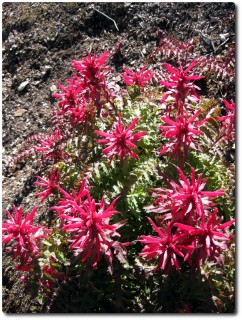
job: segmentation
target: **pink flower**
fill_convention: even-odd
[[[123,68],[124,73],[120,74],[123,76],[124,81],[128,86],[132,85],[136,85],[142,88],[146,85],[145,84],[151,80],[153,76],[153,74],[150,70],[144,71],[146,68],[146,66],[143,66],[140,70],[136,72]]]
[[[49,263],[57,267],[57,270],[56,268],[52,266],[47,264],[43,266],[42,271],[41,277],[39,280],[39,286],[43,288],[43,289],[47,289],[47,291],[53,290],[58,283],[64,281],[68,279],[64,272],[58,271],[61,267],[60,263],[52,256],[50,256],[50,260]]]
[[[213,212],[205,221],[205,215],[203,215],[202,220],[198,220],[197,226],[196,227],[179,223],[173,224],[188,235],[196,238],[196,245],[198,254],[197,259],[198,264],[201,266],[204,261],[208,258],[210,260],[216,260],[217,262],[221,262],[220,256],[221,250],[226,250],[227,248],[225,241],[231,240],[231,236],[227,235],[222,232],[225,229],[229,228],[235,221],[235,218],[229,221],[222,224],[220,224],[221,218],[217,216],[218,209],[216,207]]]
[[[92,104],[94,103],[93,108],[97,108],[97,116],[99,117],[101,113],[101,109],[106,106],[104,105],[108,102],[115,111],[115,106],[112,100],[117,96],[113,91],[112,93],[111,83],[106,81],[106,77],[110,68],[110,66],[105,66],[106,61],[109,55],[109,50],[100,55],[97,59],[97,55],[96,51],[92,57],[89,52],[87,52],[88,56],[84,58],[80,61],[72,60],[72,66],[79,71],[80,75],[81,76],[75,75],[82,84],[83,90],[82,94],[88,101],[90,100]]]
[[[171,219],[172,219],[172,214],[170,213],[174,210],[172,210],[174,207],[174,202],[172,198],[174,191],[173,189],[158,188],[154,188],[153,190],[152,188],[152,196],[153,198],[157,198],[152,204],[144,207],[144,209],[148,211],[149,212],[155,213],[162,214],[164,220]],[[174,185],[173,181],[172,183],[171,181],[171,185]]]
[[[61,132],[57,130],[52,133],[51,136],[47,136],[42,139],[43,138],[39,138],[38,141],[38,142],[40,145],[36,147],[36,150],[42,152],[48,152],[53,149],[53,148],[58,141],[62,138],[61,133]]]
[[[93,101],[89,101],[89,92],[88,94],[89,89],[87,86],[86,89],[83,82],[79,77],[77,82],[75,79],[69,79],[70,85],[66,88],[60,84],[57,85],[65,92],[63,94],[59,93],[51,95],[57,98],[63,98],[59,103],[59,109],[53,111],[54,116],[53,119],[59,125],[66,125],[66,119],[71,125],[71,129],[73,129],[73,125],[86,122],[88,120],[93,119],[95,106],[93,106]]]
[[[97,143],[107,145],[107,146],[102,152],[103,154],[107,154],[109,158],[111,163],[115,154],[117,154],[119,159],[122,161],[129,156],[130,156],[136,159],[138,158],[138,155],[131,150],[138,147],[134,144],[139,141],[143,135],[147,134],[147,131],[143,131],[136,133],[131,132],[139,119],[140,118],[135,118],[129,126],[125,130],[125,128],[121,120],[120,112],[118,115],[118,121],[113,132],[108,133],[95,130],[94,133],[99,135],[105,137],[105,139],[98,140]]]
[[[170,65],[171,64],[165,63],[163,64],[167,70],[171,73],[170,79],[166,82],[161,80],[160,83],[162,84],[169,89],[171,89],[165,95],[161,101],[162,104],[168,97],[171,93],[175,98],[177,102],[179,100],[184,102],[187,97],[199,100],[199,97],[195,90],[196,89],[201,89],[195,85],[192,81],[197,80],[204,78],[204,76],[192,75],[187,74],[195,67],[198,62],[198,60],[194,60],[184,71],[183,68],[180,64],[180,69],[175,68]]]
[[[203,191],[209,178],[202,179],[202,175],[201,173],[196,180],[194,168],[191,168],[191,177],[190,181],[187,179],[181,169],[177,167],[178,172],[180,177],[178,185],[174,180],[170,182],[172,189],[164,189],[162,188],[154,189],[155,193],[154,192],[152,196],[159,198],[153,203],[153,206],[145,207],[150,211],[154,212],[161,213],[169,212],[168,218],[172,218],[176,221],[187,221],[188,224],[192,224],[196,222],[199,217],[201,218],[204,211],[208,215],[208,211],[214,204],[212,200],[215,198],[224,194],[224,190],[208,191]]]
[[[80,73],[83,76],[94,85],[95,83],[100,82],[99,79],[101,74],[106,72],[109,68],[109,66],[104,66],[108,57],[109,53],[109,51],[104,52],[104,53],[97,58],[97,54],[95,51],[93,56],[90,55],[90,52],[86,51],[88,56],[84,58],[83,57],[81,61],[73,60],[72,59],[72,64],[73,68],[77,69]]]
[[[79,212],[78,214],[79,209],[85,201],[87,196],[89,192],[89,187],[86,186],[86,179],[83,179],[83,180],[78,193],[73,189],[71,190],[71,194],[70,194],[64,190],[59,186],[57,186],[58,190],[62,193],[64,197],[60,199],[59,198],[58,205],[50,208],[52,210],[56,210],[63,220],[65,217],[74,216],[72,217],[78,216]]]
[[[57,83],[59,87],[63,92],[64,93],[56,93],[52,94],[52,97],[59,99],[63,99],[59,102],[59,106],[61,106],[64,113],[68,108],[74,107],[78,104],[80,91],[84,88],[83,87],[82,84],[75,81],[75,79],[69,79],[69,86],[65,87],[59,83]]]
[[[233,142],[235,141],[235,104],[233,100],[232,99],[230,104],[227,100],[224,100],[224,105],[225,103],[227,113],[226,115],[221,117],[217,117],[218,120],[222,122],[222,129],[224,132],[225,138]]]
[[[81,206],[75,205],[79,215],[75,217],[64,215],[60,215],[60,218],[67,220],[62,229],[73,234],[70,239],[71,244],[70,249],[74,251],[76,255],[81,256],[83,262],[85,262],[95,269],[103,254],[108,264],[110,272],[112,272],[112,260],[113,256],[112,249],[116,251],[122,251],[123,256],[127,252],[122,244],[113,239],[121,236],[116,230],[125,224],[122,222],[110,225],[110,217],[119,213],[114,208],[117,198],[106,208],[106,204],[103,198],[100,204],[95,203],[88,192],[87,199]]]
[[[49,136],[43,138],[38,139],[38,144],[35,148],[36,152],[41,152],[44,159],[49,160],[54,160],[54,164],[55,163],[63,159],[67,158],[67,154],[62,150],[61,145],[62,135],[60,131],[56,130]]]
[[[2,243],[5,244],[13,240],[13,244],[6,249],[13,254],[13,259],[16,259],[19,255],[21,265],[29,264],[29,258],[34,258],[38,257],[39,253],[39,247],[41,243],[41,239],[49,237],[45,234],[52,231],[40,226],[33,227],[33,220],[38,207],[36,207],[28,214],[23,215],[23,209],[20,207],[18,210],[14,205],[13,207],[14,214],[12,216],[8,210],[6,210],[9,219],[2,223],[2,233],[5,234],[2,239]]]
[[[159,236],[140,236],[140,242],[145,245],[140,254],[140,256],[144,257],[149,261],[159,257],[158,267],[157,265],[156,270],[160,268],[160,269],[168,271],[171,267],[175,267],[177,271],[180,270],[180,264],[178,259],[178,255],[186,261],[191,254],[194,248],[192,245],[183,244],[184,236],[176,233],[172,233],[171,229],[172,229],[171,223],[169,222],[165,225],[159,228],[150,218],[148,218],[154,230]]]
[[[173,156],[181,160],[182,165],[184,165],[185,159],[187,157],[188,151],[190,147],[196,150],[202,150],[194,143],[198,142],[196,137],[204,133],[198,129],[204,122],[208,120],[207,118],[203,119],[204,120],[198,122],[194,122],[195,118],[197,118],[201,110],[199,109],[194,115],[189,118],[188,119],[188,115],[183,116],[182,114],[175,119],[176,120],[172,120],[167,116],[161,118],[168,126],[160,126],[159,128],[162,132],[162,136],[170,140],[165,145],[160,152],[161,155],[167,152],[170,152],[169,157],[170,158]]]
[[[50,195],[52,195],[56,193],[57,186],[59,181],[60,172],[58,169],[57,173],[53,170],[52,169],[49,179],[43,179],[42,177],[38,176],[37,177],[40,181],[35,182],[35,184],[43,188],[45,188],[45,190],[37,194],[36,195],[36,196],[40,196],[42,197],[41,202],[42,202]]]
[[[90,126],[91,124],[90,120],[94,117],[94,107],[91,106],[83,96],[79,104],[76,104],[76,106],[68,110],[68,114],[67,115],[69,116],[71,124],[85,123]]]

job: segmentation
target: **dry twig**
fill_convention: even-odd
[[[117,30],[119,31],[119,30],[115,21],[115,20],[105,14],[94,7],[93,8],[93,9],[104,16],[112,21],[113,21],[114,24]]]

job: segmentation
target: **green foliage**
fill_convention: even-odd
[[[212,298],[216,307],[218,311],[216,312],[220,312],[229,313],[234,312],[235,308],[235,298],[234,294],[235,290],[235,247],[232,242],[228,250],[223,252],[223,257],[224,261],[223,265],[217,266],[212,263],[208,263],[204,266],[203,271],[206,277],[209,282],[212,294]]]

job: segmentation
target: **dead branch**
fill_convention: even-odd
[[[113,21],[114,24],[117,30],[119,31],[119,30],[115,21],[115,20],[108,16],[104,13],[100,11],[94,7],[93,8],[93,9],[107,18],[112,21]]]

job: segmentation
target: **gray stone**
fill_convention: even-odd
[[[19,85],[19,86],[17,90],[20,92],[24,90],[29,83],[31,81],[27,80],[23,82]]]
[[[14,117],[22,117],[23,115],[27,110],[22,108],[18,108],[20,109],[17,109],[14,115],[16,116]]]
[[[50,88],[50,92],[52,93],[56,93],[58,88],[57,87],[54,83]]]

